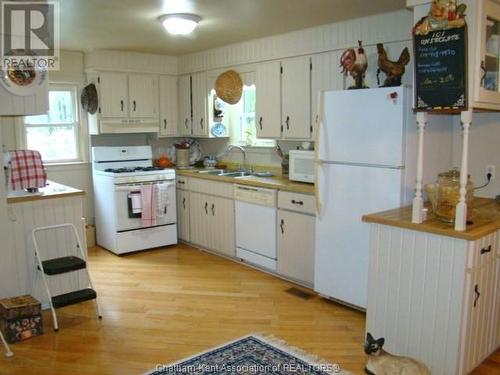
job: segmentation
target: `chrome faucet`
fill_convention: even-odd
[[[242,155],[242,163],[239,168],[240,170],[245,168],[246,166],[246,153],[245,149],[241,146],[235,145],[229,145],[228,148],[228,152],[232,151],[233,149],[237,149],[241,151]]]

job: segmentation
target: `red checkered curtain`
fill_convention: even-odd
[[[14,151],[10,151],[10,160],[11,164],[10,173],[10,181],[12,190],[19,190],[31,188],[39,188],[46,187],[47,177],[40,153],[38,151],[30,150],[16,150]]]

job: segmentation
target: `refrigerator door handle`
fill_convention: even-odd
[[[314,165],[314,180],[315,194],[316,212],[319,218],[321,214],[321,202],[319,180],[320,167],[321,161],[319,160],[320,138],[321,119],[322,115],[323,104],[324,96],[322,91],[318,95],[318,105],[317,112],[315,120],[315,136],[314,140],[315,144]]]
[[[315,171],[314,175],[315,177],[314,181],[315,193],[315,197],[316,213],[319,219],[321,215],[321,202],[320,193],[321,195],[319,184],[319,180],[320,164],[319,160],[314,162],[315,167]]]

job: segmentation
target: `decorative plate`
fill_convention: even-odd
[[[47,78],[47,72],[44,70],[38,70],[28,67],[24,69],[7,68],[7,69],[0,65],[0,80],[5,88],[11,93],[18,96],[29,96],[34,95],[41,85],[44,83]]]
[[[227,129],[226,128],[224,124],[220,123],[216,123],[211,129],[211,133],[216,137],[222,137],[226,136]]]

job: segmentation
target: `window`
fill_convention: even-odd
[[[77,91],[74,85],[56,85],[49,87],[49,111],[46,115],[26,116],[23,118],[24,128],[24,139],[26,148],[36,150],[40,152],[45,163],[77,162],[81,160],[79,141],[80,128],[78,116]]]
[[[247,147],[276,147],[276,141],[268,139],[258,139],[256,133],[255,113],[256,99],[256,85],[244,85],[241,100],[236,104],[230,105],[217,98],[215,94],[215,90],[213,90],[214,104],[214,122],[222,122],[230,131],[230,143]]]

